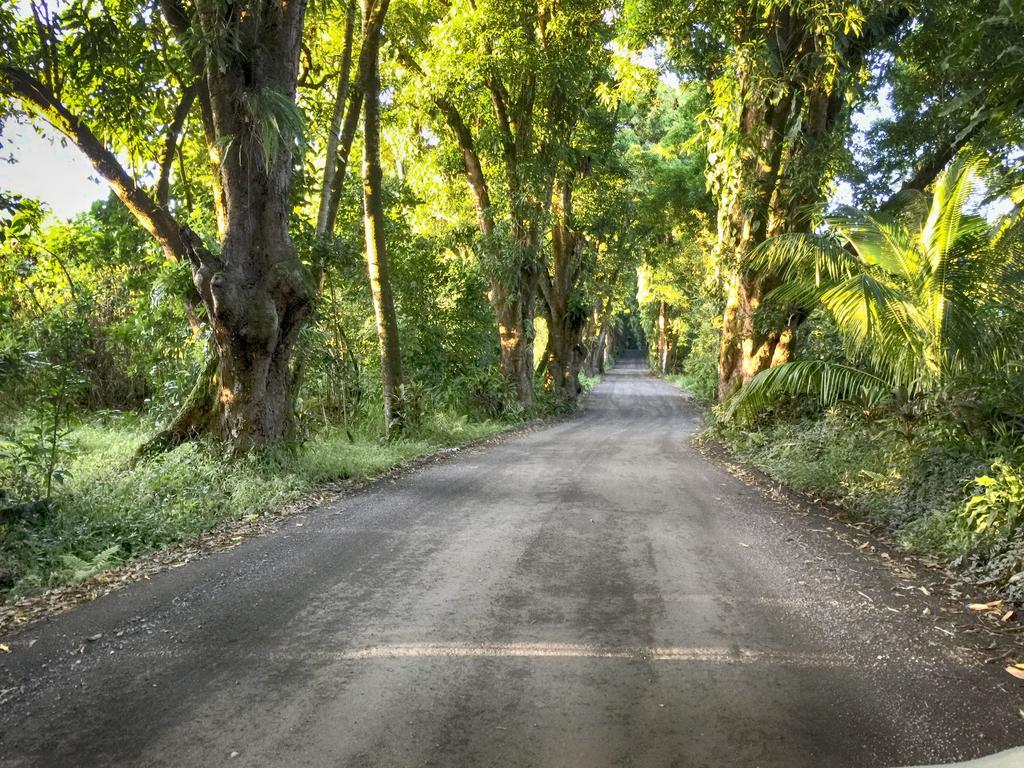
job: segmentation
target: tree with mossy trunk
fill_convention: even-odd
[[[502,371],[524,406],[532,403],[534,376],[533,343],[544,247],[556,179],[570,144],[574,126],[593,99],[594,89],[607,70],[607,43],[613,31],[600,3],[584,0],[554,5],[527,0],[510,3],[457,1],[419,19],[415,38],[426,43],[421,51],[399,46],[400,62],[420,77],[423,104],[433,112],[442,140],[454,140],[477,213],[479,233],[477,251],[490,284],[489,299],[495,313]]]
[[[543,258],[539,284],[547,327],[547,341],[542,360],[549,386],[565,400],[574,401],[581,390],[579,374],[587,353],[583,340],[588,318],[588,309],[582,301],[580,279],[585,266],[586,238],[577,228],[573,213],[573,178],[565,178],[558,183],[553,205],[550,248]]]
[[[671,56],[679,68],[706,81],[714,97],[705,118],[708,141],[708,181],[717,206],[716,260],[724,275],[725,303],[719,361],[719,396],[722,400],[763,369],[789,360],[794,352],[795,332],[807,314],[800,306],[764,312],[763,297],[778,285],[779,276],[752,267],[750,254],[765,239],[782,233],[806,231],[811,221],[811,209],[822,204],[835,174],[837,158],[849,129],[853,103],[860,93],[870,54],[908,21],[910,14],[903,2],[836,0],[825,2],[778,2],[678,3],[673,0],[640,2],[634,12],[634,27],[666,41]]]
[[[57,14],[33,4],[33,19],[7,18],[3,34],[12,63],[0,66],[0,88],[32,117],[49,123],[81,150],[125,206],[162,247],[168,259],[187,262],[212,331],[216,359],[176,417],[158,437],[158,443],[173,444],[200,434],[226,439],[237,452],[285,439],[293,429],[291,357],[298,335],[313,305],[315,288],[294,247],[289,233],[290,193],[295,150],[302,140],[302,120],[295,101],[300,46],[306,9],[304,0],[263,3],[196,0],[191,6],[162,0],[159,15],[110,1],[102,19],[113,24],[105,46],[81,44],[92,35],[95,16],[87,4],[72,3]],[[204,239],[128,172],[118,155],[145,145],[147,136],[131,135],[132,117],[119,126],[121,103],[108,103],[105,82],[136,78],[122,69],[128,46],[140,46],[146,58],[141,76],[129,88],[165,97],[168,91],[194,89],[208,151],[218,232],[216,242]]]
[[[713,86],[714,104],[707,117],[710,130],[710,181],[718,206],[718,257],[728,271],[719,360],[718,399],[724,399],[762,370],[792,360],[796,331],[808,312],[799,306],[778,308],[772,313],[763,308],[764,297],[780,284],[780,275],[751,266],[751,253],[769,237],[809,230],[813,208],[822,204],[834,174],[835,161],[849,128],[851,99],[873,47],[893,34],[907,16],[906,10],[881,4],[839,3],[830,8],[792,4],[754,5],[738,15],[734,25],[733,48]]]

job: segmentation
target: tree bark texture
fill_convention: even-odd
[[[380,34],[378,25],[376,32],[364,38],[365,55],[360,73],[364,102],[364,136],[363,167],[364,225],[368,272],[380,351],[384,407],[385,429],[389,435],[403,427],[402,379],[398,325],[390,282],[385,239],[380,156],[379,58]],[[381,6],[381,18],[389,0],[364,0],[364,28],[371,29],[370,23],[376,4]]]
[[[552,244],[549,259],[545,260],[540,276],[540,287],[544,300],[548,325],[548,343],[545,351],[548,382],[553,389],[566,399],[574,401],[581,390],[579,372],[587,353],[582,340],[587,323],[587,314],[578,303],[575,288],[582,267],[584,238],[572,228],[572,189],[570,181],[564,181],[558,191],[553,206]]]

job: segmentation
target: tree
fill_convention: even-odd
[[[402,381],[399,334],[389,275],[384,228],[384,210],[380,153],[379,52],[381,27],[390,0],[363,0],[364,27],[367,31],[361,58],[360,82],[364,100],[363,173],[364,225],[368,271],[381,358],[385,424],[386,431],[401,430],[403,423]]]
[[[719,396],[722,400],[761,370],[791,358],[795,331],[806,315],[798,306],[771,316],[759,311],[765,295],[777,285],[777,277],[751,269],[749,255],[763,240],[782,233],[806,231],[812,208],[823,201],[841,144],[848,131],[851,102],[866,65],[868,54],[906,21],[909,13],[900,5],[883,2],[748,2],[676,4],[670,0],[639,5],[636,16],[638,31],[663,36],[677,65],[706,80],[714,98],[705,118],[709,140],[709,186],[716,199],[718,227],[717,257],[727,276],[719,364]]]
[[[198,434],[212,434],[228,440],[237,452],[286,438],[293,426],[290,360],[297,336],[313,305],[314,287],[295,250],[289,232],[291,178],[295,149],[302,137],[302,116],[294,105],[300,46],[306,7],[302,0],[269,4],[244,2],[225,7],[214,0],[196,0],[191,8],[166,0],[161,3],[162,17],[112,2],[105,7],[114,28],[106,48],[81,44],[93,34],[92,16],[83,4],[73,3],[59,15],[35,12],[33,20],[7,20],[3,33],[13,63],[0,66],[0,82],[7,97],[17,99],[33,117],[50,123],[82,151],[141,225],[158,241],[169,259],[187,262],[213,332],[217,361],[171,424],[160,434],[160,442],[172,444]],[[194,82],[210,161],[219,243],[215,248],[172,214],[125,169],[114,150],[144,144],[146,138],[122,129],[111,130],[115,148],[107,147],[82,115],[91,114],[103,126],[118,121],[118,104],[108,105],[103,89],[104,70],[142,42],[147,74],[155,80],[131,84],[141,100],[149,90],[169,91],[174,83],[151,59],[166,47],[165,62],[180,82]],[[141,32],[148,38],[142,41],[128,38]]]
[[[852,364],[822,360],[793,361],[759,373],[746,384],[730,407],[730,412],[747,418],[784,395],[810,395],[826,406],[847,399],[873,404],[892,399],[903,404],[924,393],[933,392],[952,373],[998,357],[1006,343],[995,331],[1001,318],[1020,301],[1020,279],[1024,265],[1018,245],[1006,237],[1011,220],[992,227],[979,216],[966,214],[964,208],[975,187],[979,165],[961,157],[938,180],[931,199],[909,209],[896,221],[850,209],[828,218],[826,235],[795,234],[779,236],[766,242],[754,257],[758,267],[779,271],[785,282],[766,297],[767,301],[821,308],[835,321]],[[922,207],[926,215],[914,217]]]
[[[503,375],[514,386],[520,403],[530,405],[533,397],[533,320],[536,313],[544,234],[560,166],[565,161],[573,130],[606,70],[605,45],[612,32],[599,4],[584,0],[554,6],[523,0],[510,5],[489,0],[483,3],[458,3],[423,21],[420,38],[431,43],[419,58],[408,47],[401,51],[403,63],[420,76],[425,98],[438,118],[440,133],[455,140],[477,213],[480,257],[491,284],[489,298],[496,316]]]
[[[573,212],[573,180],[565,179],[556,189],[553,207],[550,254],[542,257],[542,267],[539,272],[539,288],[544,302],[548,334],[542,362],[547,371],[548,380],[555,391],[568,400],[574,400],[581,390],[578,375],[587,353],[582,338],[589,315],[580,295],[578,282],[584,267],[586,243],[584,236],[575,227]]]
[[[792,359],[795,330],[807,315],[801,306],[788,307],[771,318],[759,311],[766,295],[778,285],[778,276],[751,268],[748,257],[763,240],[787,232],[807,230],[810,210],[823,200],[834,159],[848,128],[850,106],[847,96],[875,43],[891,34],[907,14],[877,5],[866,10],[876,16],[865,18],[861,4],[841,3],[832,8],[771,3],[743,18],[725,72],[715,83],[715,108],[711,114],[712,187],[718,200],[719,252],[733,272],[728,280],[719,359],[719,399],[724,399],[759,372]]]
[[[989,158],[989,181],[998,191],[1021,181],[1015,150],[1024,139],[1024,58],[1017,44],[1024,32],[1024,4],[998,1],[947,2],[942,0],[918,5],[913,22],[881,47],[885,53],[872,75],[869,91],[889,108],[869,129],[862,144],[856,147],[857,165],[847,173],[854,185],[858,203],[865,208],[897,208],[900,202],[900,192],[925,191],[956,155],[965,148]]]

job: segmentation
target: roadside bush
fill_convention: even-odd
[[[318,484],[376,474],[399,463],[439,447],[470,441],[500,432],[507,424],[491,420],[479,421],[444,411],[423,414],[414,432],[398,440],[382,441],[381,425],[368,418],[352,425],[349,434],[339,427],[320,432],[300,446],[229,461],[217,446],[196,441],[154,456],[129,469],[127,462],[150,428],[146,420],[130,414],[110,415],[75,428],[69,436],[77,444],[65,485],[54,495],[47,514],[0,518],[0,595],[10,598],[85,579],[119,563],[191,537],[224,521],[277,511]]]
[[[907,424],[896,413],[868,412],[838,405],[824,412],[796,415],[792,410],[759,420],[755,428],[742,429],[730,422],[714,424],[711,431],[728,444],[737,457],[793,488],[840,504],[856,518],[886,529],[909,552],[937,559],[964,570],[971,578],[997,586],[1007,594],[1024,600],[1024,478],[1018,466],[988,452],[999,447],[968,438],[948,419],[937,415]]]
[[[1011,466],[1001,459],[997,459],[992,465],[992,475],[985,475],[975,478],[974,483],[976,492],[965,505],[961,515],[962,521],[975,537],[989,539],[1000,538],[1009,539],[1019,531],[1024,503],[1024,481],[1016,468]]]

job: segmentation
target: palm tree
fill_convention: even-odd
[[[776,270],[784,282],[765,299],[775,304],[823,309],[833,320],[843,340],[847,364],[820,360],[795,361],[766,370],[754,377],[730,403],[726,414],[747,419],[785,395],[815,397],[823,406],[851,400],[873,406],[890,400],[904,403],[939,386],[951,374],[994,360],[1005,350],[996,330],[1008,307],[1020,297],[1021,260],[1018,248],[1007,235],[1020,215],[1019,209],[995,226],[964,211],[982,170],[980,161],[960,157],[938,178],[933,194],[908,201],[897,220],[887,220],[849,207],[826,219],[826,233],[781,235],[766,242],[754,256],[758,268]]]

